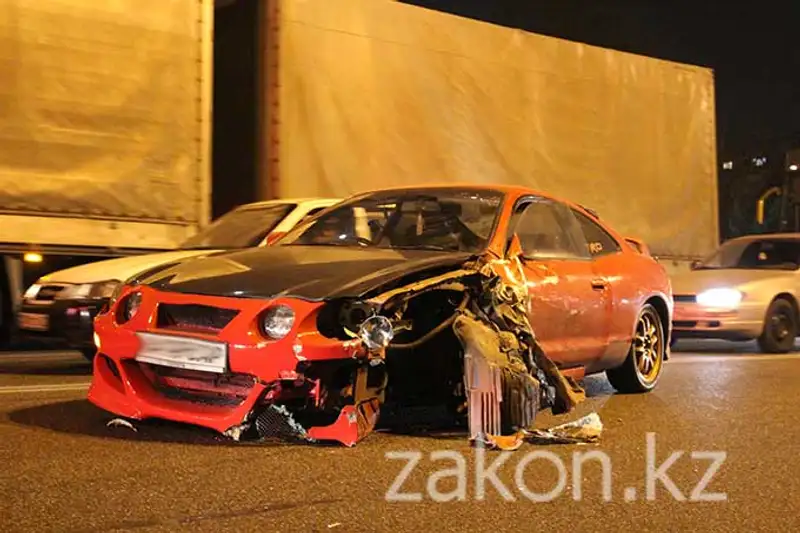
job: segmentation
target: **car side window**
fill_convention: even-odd
[[[579,225],[568,207],[558,202],[544,198],[537,198],[529,201],[519,207],[512,220],[511,230],[517,234],[525,257],[543,259],[565,259],[588,258],[589,254]]]
[[[588,245],[589,251],[593,257],[608,255],[621,251],[621,247],[617,241],[603,228],[589,217],[578,211],[572,210],[581,228],[583,234]]]

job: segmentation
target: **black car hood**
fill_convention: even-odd
[[[166,266],[159,270],[146,272],[131,281],[160,290],[193,294],[225,296],[269,298],[287,295],[312,301],[338,297],[360,297],[366,293],[402,276],[437,267],[456,267],[471,258],[473,253],[382,249],[371,247],[315,246],[286,245],[225,252]]]

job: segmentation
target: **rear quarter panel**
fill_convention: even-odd
[[[650,256],[639,253],[631,248],[627,248],[621,253],[597,259],[596,264],[599,271],[609,279],[611,287],[612,308],[609,323],[609,341],[608,348],[602,358],[588,368],[587,373],[596,372],[615,367],[624,361],[629,352],[639,313],[648,301],[654,300],[661,316],[667,338],[671,327],[672,305],[672,293],[670,279],[662,265]]]

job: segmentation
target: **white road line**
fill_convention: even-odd
[[[32,393],[53,392],[76,391],[88,389],[90,382],[81,382],[79,383],[44,385],[14,386],[0,386],[0,394],[13,394]]]
[[[683,355],[674,354],[666,364],[687,363],[705,363],[714,362],[761,361],[784,360],[794,359],[800,361],[800,354],[792,353],[787,354],[765,354],[739,355],[735,354],[725,355],[705,355],[701,354]]]

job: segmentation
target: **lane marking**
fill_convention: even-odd
[[[43,385],[13,386],[0,386],[0,394],[11,394],[34,393],[53,392],[78,391],[87,390],[89,387],[91,382],[82,382],[78,383]]]
[[[715,355],[691,354],[683,355],[673,354],[667,364],[682,363],[724,362],[749,361],[762,361],[785,360],[794,359],[800,361],[800,354],[792,353],[787,354],[761,354],[739,355],[735,354],[725,355]]]

